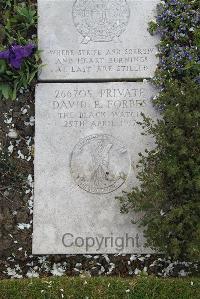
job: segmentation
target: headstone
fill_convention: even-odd
[[[155,14],[156,5],[161,0],[52,0],[38,0],[39,12],[39,47],[42,51],[42,59],[45,66],[42,70],[39,79],[52,81],[65,80],[110,80],[121,79],[148,78],[152,77],[158,61],[155,55],[158,38],[151,36],[148,31],[148,24]]]
[[[130,191],[134,184],[137,184],[136,175],[136,165],[139,159],[138,152],[144,152],[146,147],[151,147],[155,144],[149,136],[141,135],[142,128],[137,122],[142,120],[141,112],[153,118],[157,117],[151,103],[151,97],[155,96],[155,91],[149,83],[135,82],[111,83],[72,83],[38,84],[36,91],[36,124],[35,157],[35,189],[34,212],[33,254],[78,254],[119,253],[151,253],[150,249],[144,247],[144,239],[142,230],[137,225],[131,224],[132,215],[120,215],[120,205],[116,197],[122,195],[122,191]],[[135,215],[135,221],[142,215]]]

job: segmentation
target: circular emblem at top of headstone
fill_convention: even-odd
[[[84,190],[91,193],[96,194],[104,194],[112,192],[117,189],[125,182],[129,172],[130,168],[130,159],[126,148],[119,140],[114,137],[110,135],[104,134],[93,134],[95,135],[90,135],[80,140],[74,148],[71,157],[70,166],[71,170],[71,174],[75,181],[78,186]]]
[[[73,10],[72,14],[74,23],[78,31],[84,38],[82,43],[88,43],[89,41],[98,42],[106,42],[111,41],[114,39],[119,39],[119,37],[125,30],[127,26],[129,20],[130,14],[130,10],[126,0],[76,0],[73,6]]]

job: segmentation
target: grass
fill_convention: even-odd
[[[116,298],[125,299],[174,299],[200,299],[200,278],[181,278],[167,279],[152,277],[124,278],[112,277],[113,278],[103,277],[92,278],[84,277],[86,278],[75,277],[71,278],[67,277],[60,277],[58,278],[29,279],[11,280],[4,280],[0,281],[0,299],[52,299],[62,298],[71,299],[82,299],[80,298],[89,299],[118,299]]]

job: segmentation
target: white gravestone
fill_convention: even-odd
[[[139,159],[138,152],[144,152],[145,148],[154,146],[153,140],[148,136],[141,135],[142,129],[137,122],[142,120],[141,112],[153,118],[157,117],[151,103],[151,97],[155,96],[155,91],[149,83],[130,82],[116,83],[72,83],[38,84],[36,91],[36,124],[35,155],[35,188],[34,211],[33,254],[73,254],[124,253],[151,253],[150,248],[144,248],[144,239],[142,230],[136,225],[131,223],[132,215],[126,215],[120,214],[120,204],[115,197],[121,195],[123,190],[128,192],[137,183],[136,176],[136,165]],[[135,221],[141,216],[135,214]]]
[[[42,51],[42,61],[45,66],[42,70],[39,79],[52,81],[65,80],[106,80],[144,78],[148,78],[152,77],[158,61],[156,57],[156,45],[158,42],[158,38],[149,34],[148,29],[148,24],[154,17],[157,4],[160,0],[38,0],[39,18],[39,47]]]

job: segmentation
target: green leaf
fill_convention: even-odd
[[[12,94],[12,90],[11,86],[7,83],[1,83],[0,86],[0,90],[4,98],[7,100],[10,98],[11,98]]]
[[[0,75],[4,74],[6,70],[7,65],[5,61],[6,60],[0,60]]]

